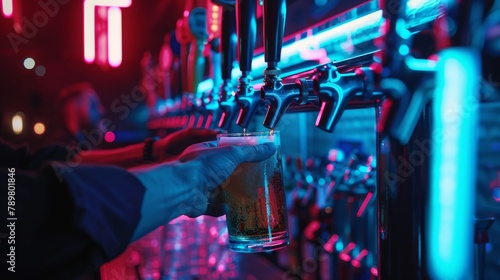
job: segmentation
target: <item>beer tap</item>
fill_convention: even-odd
[[[263,124],[266,128],[274,129],[277,125],[290,104],[295,103],[302,105],[317,100],[313,93],[312,80],[301,79],[289,84],[284,84],[279,76],[282,70],[278,68],[278,62],[280,61],[286,16],[286,0],[269,1],[264,0],[264,15],[263,25],[264,27],[265,61],[268,65],[264,71],[264,85],[261,89],[261,99],[267,103],[268,109]]]
[[[252,78],[250,74],[252,69],[253,51],[254,51],[257,28],[256,17],[256,0],[239,0],[236,2],[237,24],[237,29],[239,45],[239,64],[241,72],[241,76],[239,79],[239,83],[236,95],[236,99],[239,109],[238,116],[236,120],[236,124],[244,128],[247,128],[260,103],[260,92],[253,91],[252,82]]]
[[[181,45],[181,65],[185,65],[182,69],[182,87],[183,94],[181,108],[188,116],[187,122],[185,123],[188,127],[201,126],[206,116],[198,114],[200,111],[204,111],[202,97],[202,93],[198,92],[198,87],[202,80],[205,66],[205,59],[203,52],[209,36],[207,28],[206,9],[207,5],[206,0],[191,0],[185,2],[185,10],[182,19],[178,20],[176,27],[176,37]]]
[[[217,126],[227,131],[233,122],[237,111],[234,95],[235,90],[232,83],[231,78],[233,67],[233,63],[236,58],[236,15],[235,6],[236,2],[235,0],[229,1],[213,0],[214,3],[222,6],[221,40],[220,51],[222,54],[222,76],[223,82],[220,89],[218,102],[221,113]]]
[[[370,88],[372,74],[370,69],[366,67],[361,67],[350,73],[340,73],[337,67],[331,64],[316,68],[316,74],[314,80],[313,87],[319,98],[321,103],[321,108],[315,123],[317,127],[328,132],[332,132],[335,126],[341,117],[343,112],[355,97],[359,97],[363,98],[372,92]]]

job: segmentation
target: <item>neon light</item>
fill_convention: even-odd
[[[301,55],[305,50],[315,51],[321,50],[322,46],[338,39],[342,40],[344,43],[340,43],[339,47],[344,47],[347,52],[362,39],[358,39],[353,43],[352,35],[362,32],[365,40],[374,39],[383,35],[381,27],[384,21],[382,17],[383,12],[378,10],[366,15],[322,31],[316,34],[309,34],[306,38],[287,44],[285,43],[282,49],[281,62],[285,64],[291,59]],[[439,10],[440,0],[408,0],[406,14],[413,15],[417,13],[424,13],[428,10],[436,11],[427,15],[425,19],[421,19],[414,24],[422,24],[432,20],[439,15]],[[252,68],[255,73],[260,73],[266,66],[264,59],[264,54],[258,54],[252,62]],[[406,26],[399,24],[398,31],[404,36],[410,36]],[[303,57],[303,59],[296,59],[302,61],[308,57]],[[413,25],[408,26],[413,28]]]
[[[108,9],[108,61],[111,67],[118,67],[122,62],[122,18],[121,9],[116,7],[112,7]]]
[[[371,193],[370,191],[366,196],[356,215],[357,217],[361,217],[361,216],[364,212],[370,200],[373,195],[372,191]]]
[[[84,16],[84,58],[85,62],[90,63],[94,62],[95,58],[95,6],[104,7],[117,7],[121,8],[130,7],[132,0],[84,0],[83,4]],[[108,37],[114,37],[112,38],[120,37],[120,44],[121,47],[121,13],[120,14],[120,30],[113,32],[119,32],[119,34],[110,34],[108,30]],[[113,55],[117,57],[110,58],[109,62],[111,66],[116,67],[116,63],[120,64],[121,62],[121,57],[119,63],[117,58],[118,54]],[[112,16],[117,17],[118,16],[116,11],[111,11]],[[115,22],[110,24],[108,21],[108,27],[109,29],[109,25],[115,26],[119,25]],[[120,57],[122,52],[120,47],[119,51]],[[113,50],[113,52],[118,52],[117,50]]]
[[[382,22],[382,11],[379,10],[358,18],[351,21],[317,34],[309,36],[301,40],[282,47],[281,61],[287,61],[291,56],[297,54],[306,49],[310,49],[321,45],[331,40],[336,37],[345,36],[345,35],[356,31],[361,28],[365,29],[374,26],[379,26]],[[258,55],[252,62],[252,68],[260,68],[265,67],[264,55]]]
[[[2,9],[4,17],[9,18],[13,15],[13,0],[2,0]]]
[[[473,219],[474,209],[476,157],[477,113],[477,100],[480,72],[479,58],[477,54],[467,49],[453,48],[443,52],[439,58],[436,79],[436,91],[434,95],[433,105],[434,127],[433,135],[441,135],[439,139],[433,137],[433,153],[431,157],[431,178],[429,226],[428,237],[429,267],[433,279],[471,279],[473,270],[471,266],[473,262],[471,252],[474,223]]]
[[[92,4],[93,0],[85,0],[84,3],[84,58],[85,62],[90,63],[94,62],[95,56],[95,17],[94,12],[95,6]]]

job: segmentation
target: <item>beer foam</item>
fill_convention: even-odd
[[[261,135],[249,135],[239,134],[242,136],[220,136],[218,139],[218,146],[248,146],[266,143],[273,142],[279,145],[280,141],[278,134],[269,135],[265,134]]]

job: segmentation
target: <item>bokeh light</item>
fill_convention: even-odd
[[[111,131],[107,131],[109,132],[106,132],[104,137],[106,142],[110,143],[115,141],[115,134]]]
[[[46,73],[46,68],[43,66],[37,66],[35,69],[35,71],[36,75],[41,77],[45,75]]]
[[[34,68],[35,64],[35,60],[33,58],[29,57],[28,57],[24,60],[23,64],[26,69],[30,70]]]
[[[45,133],[46,129],[45,125],[43,124],[44,123],[39,122],[35,123],[35,124],[33,128],[34,131],[37,135],[41,135]]]
[[[23,118],[24,114],[20,112],[19,112],[15,114],[12,119],[12,129],[14,133],[18,135],[22,133],[23,129],[23,122],[24,122]]]

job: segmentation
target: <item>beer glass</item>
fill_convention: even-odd
[[[218,134],[218,146],[224,146],[235,145],[239,146],[260,144],[273,141],[277,148],[277,152],[267,160],[260,162],[244,163],[237,167],[231,176],[223,183],[222,187],[228,208],[226,219],[228,230],[230,249],[236,252],[243,252],[247,253],[271,251],[285,247],[289,243],[286,208],[285,193],[283,182],[279,132],[263,132]]]

